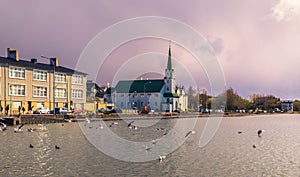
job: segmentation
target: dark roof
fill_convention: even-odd
[[[133,80],[129,81],[119,81],[115,88],[118,93],[131,93],[135,92],[139,93],[148,92],[160,92],[162,88],[164,85],[164,80]]]
[[[51,70],[53,70],[53,65],[41,63],[34,63],[30,61],[26,60],[21,60],[21,59],[18,61],[14,59],[0,56],[0,63],[6,63],[10,65],[25,67],[28,67],[36,69]],[[74,74],[74,73],[86,75],[88,74],[78,71],[68,68],[61,66],[59,66],[55,68],[55,71],[66,73]]]
[[[87,90],[86,88],[87,92],[87,96],[88,95],[93,91],[90,89],[94,89],[96,90],[95,97],[103,98],[105,93],[103,88],[98,85],[97,83],[93,82],[92,83],[89,79],[86,84],[87,86]]]

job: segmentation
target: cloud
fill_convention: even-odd
[[[217,55],[218,54],[219,54],[223,51],[224,47],[224,43],[222,39],[218,37],[215,38],[211,36],[208,36],[207,38],[209,43],[210,43]]]
[[[300,0],[280,0],[280,2],[273,7],[272,10],[272,17],[273,17],[278,21],[290,21],[295,15],[300,13]]]

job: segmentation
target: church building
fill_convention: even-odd
[[[151,110],[158,111],[168,112],[175,111],[187,111],[188,102],[188,98],[183,87],[176,85],[174,71],[172,64],[171,50],[171,46],[169,44],[169,53],[168,57],[167,66],[165,70],[165,75],[163,79],[135,80],[127,80],[119,81],[115,88],[110,89],[112,90],[110,97],[116,108],[121,109],[136,109],[142,111],[146,110],[151,111]]]

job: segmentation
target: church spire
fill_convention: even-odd
[[[171,41],[169,41],[169,52],[168,59],[167,68],[168,70],[172,70],[172,66],[171,55]]]

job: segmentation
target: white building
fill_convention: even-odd
[[[185,93],[184,87],[180,87],[176,85],[174,74],[174,70],[172,66],[171,49],[169,45],[169,53],[167,67],[165,70],[165,76],[163,79],[141,80],[135,80],[119,81],[115,88],[114,88],[109,96],[116,107],[120,109],[134,109],[143,110],[147,109],[148,111],[152,110],[157,111],[176,111],[174,110],[182,111],[186,111],[188,104],[188,98]]]

